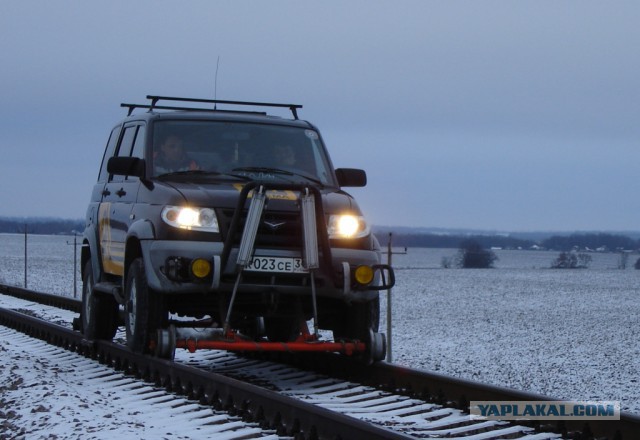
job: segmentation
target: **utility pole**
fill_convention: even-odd
[[[392,349],[392,290],[391,288],[387,290],[387,357],[386,355],[387,362],[391,363],[393,362]],[[407,252],[406,246],[404,252],[392,252],[392,234],[390,231],[387,249],[387,264],[392,267],[392,254],[406,254]]]
[[[74,249],[73,275],[73,297],[76,298],[77,294],[77,235],[75,231],[73,231],[74,233],[74,238],[73,243],[68,242],[67,240],[67,245],[73,245]]]
[[[27,254],[28,256],[27,249],[27,234],[28,236],[27,228],[27,224],[25,224],[24,231],[24,288],[27,289]]]

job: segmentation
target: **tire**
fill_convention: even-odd
[[[112,340],[117,330],[118,322],[118,304],[112,296],[95,291],[91,259],[85,265],[83,273],[82,300],[82,306],[81,317],[83,333],[87,339],[93,340],[97,339]]]
[[[265,332],[270,342],[288,342],[295,341],[300,334],[300,324],[296,318],[265,318]]]
[[[345,339],[356,339],[363,341],[370,338],[370,329],[374,332],[378,332],[380,315],[379,304],[379,296],[376,299],[362,303],[353,303],[345,308],[341,322],[335,322],[333,330],[334,334],[334,340]]]
[[[361,333],[364,335],[368,335],[368,330],[370,329],[377,333],[379,329],[380,309],[379,297],[377,297],[373,300],[365,303],[356,304],[356,321]]]
[[[163,313],[167,315],[162,305],[162,299],[160,295],[154,293],[148,286],[142,258],[136,258],[129,267],[125,287],[125,295],[126,299],[125,314],[126,342],[128,346],[132,351],[140,353],[151,353],[151,342],[156,340],[158,330],[163,322]]]

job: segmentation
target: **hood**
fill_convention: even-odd
[[[242,182],[163,182],[162,184],[172,188],[180,193],[186,204],[191,206],[234,209],[237,204],[238,198],[243,187],[246,183]],[[324,188],[320,190],[322,197],[325,214],[329,214],[347,212],[360,213],[360,209],[351,195],[337,188]],[[267,192],[268,200],[268,209],[286,211],[294,211],[299,209],[297,202],[298,194],[293,191],[271,190]]]

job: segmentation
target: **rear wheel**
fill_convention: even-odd
[[[118,318],[118,304],[112,296],[93,290],[95,285],[92,268],[91,259],[85,265],[83,273],[82,300],[82,309],[81,316],[83,333],[87,339],[99,339],[112,340],[117,330]]]
[[[128,271],[125,288],[126,304],[125,323],[127,344],[132,351],[146,353],[151,352],[151,342],[156,340],[158,329],[162,324],[166,314],[162,302],[162,298],[159,294],[155,294],[148,286],[142,258],[137,258],[131,264]]]

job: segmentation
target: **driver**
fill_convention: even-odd
[[[158,150],[154,153],[154,166],[156,174],[161,174],[180,171],[199,170],[200,168],[196,162],[188,156],[184,149],[182,140],[176,135],[168,135],[161,143]]]

